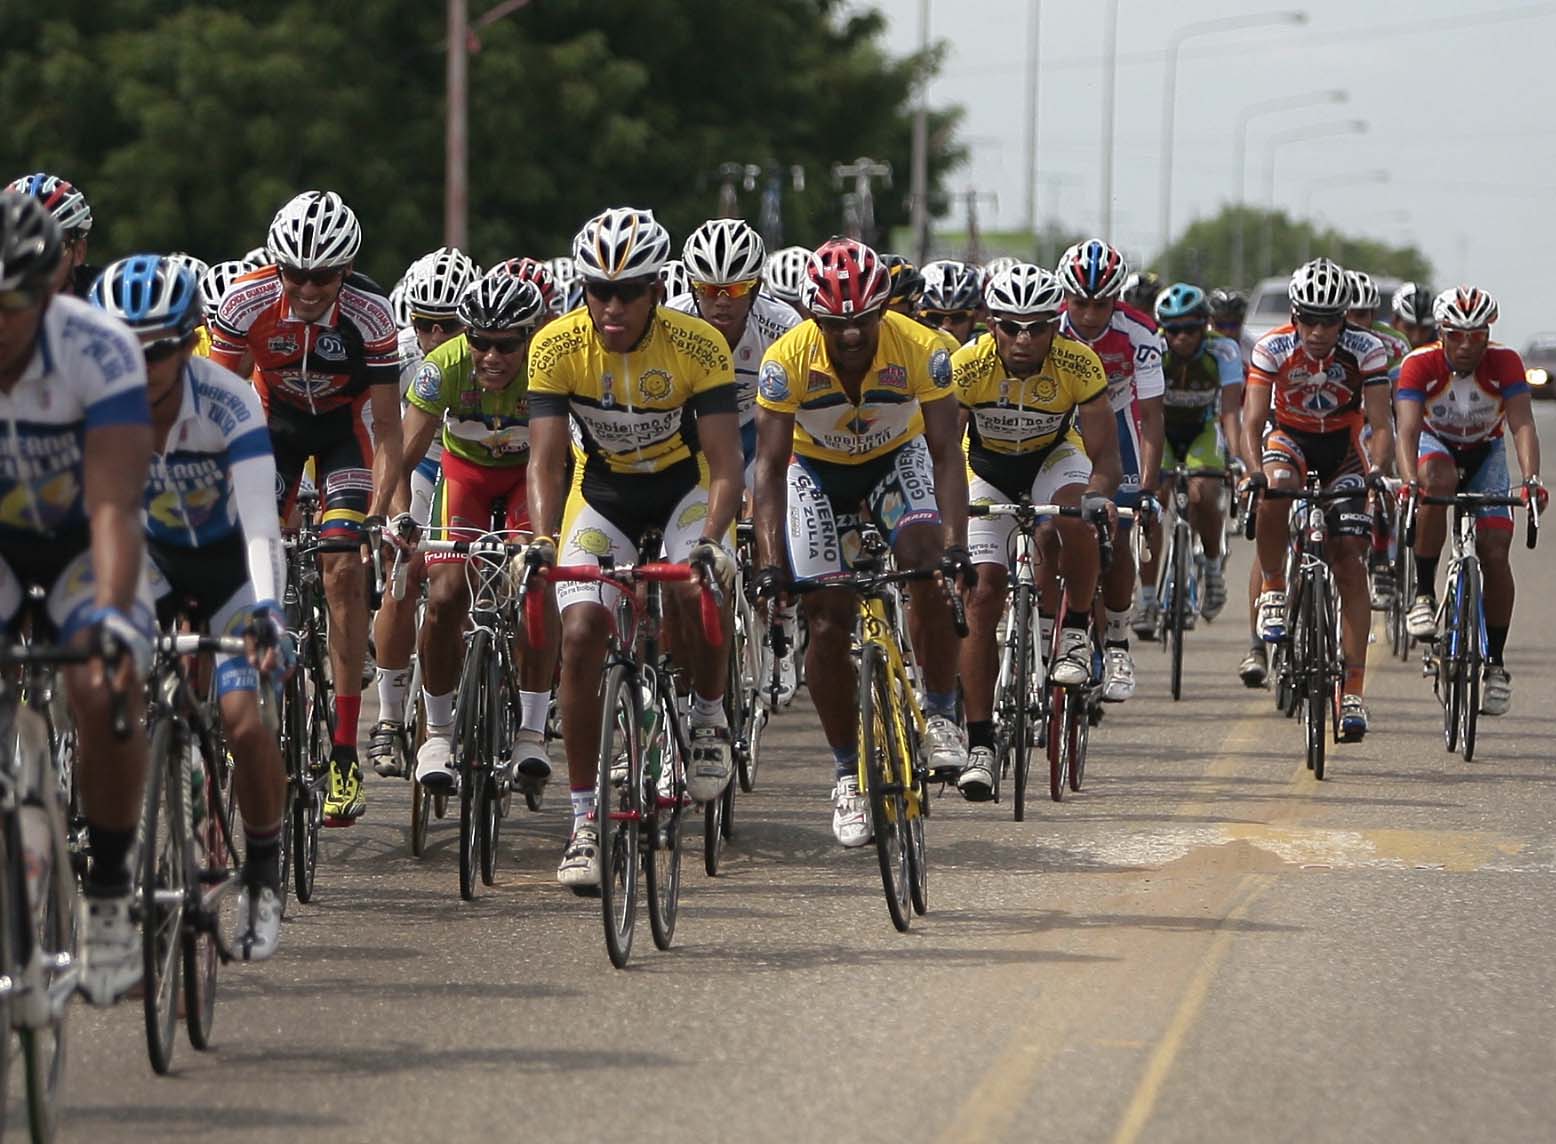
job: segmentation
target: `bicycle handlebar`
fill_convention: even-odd
[[[1407,546],[1414,546],[1418,506],[1423,504],[1432,506],[1473,508],[1492,507],[1525,508],[1527,512],[1526,525],[1526,547],[1533,550],[1537,544],[1540,512],[1536,501],[1532,498],[1526,501],[1523,497],[1470,491],[1458,492],[1451,496],[1440,496],[1424,493],[1416,488],[1411,490],[1405,505],[1406,521],[1403,538]]]
[[[1256,532],[1256,512],[1260,498],[1277,501],[1284,500],[1290,501],[1304,500],[1319,504],[1330,503],[1353,498],[1366,493],[1366,488],[1330,489],[1326,490],[1303,487],[1293,489],[1256,486],[1249,492],[1244,513],[1244,535],[1246,540],[1254,540]]]
[[[705,637],[713,648],[722,646],[724,636],[722,619],[723,595],[707,566],[664,562],[604,567],[589,565],[558,565],[543,570],[544,577],[552,581],[608,584],[620,588],[630,588],[639,583],[675,583],[700,582],[700,618]]]
[[[159,651],[177,656],[211,653],[229,655],[239,655],[247,653],[245,639],[238,637],[191,634],[158,635],[156,645]]]
[[[939,580],[951,612],[952,623],[959,637],[964,638],[968,635],[965,608],[960,595],[951,584],[944,580],[942,570],[938,568],[890,571],[852,571],[820,578],[794,579],[784,590],[793,595],[801,595],[815,591],[836,588],[861,593],[866,593],[889,585],[932,580]]]
[[[1034,524],[1038,516],[1059,516],[1084,519],[1084,510],[1077,506],[1063,506],[1054,504],[993,503],[969,505],[969,516],[1014,516],[1024,525]],[[1108,527],[1105,513],[1091,520],[1097,530],[1101,568],[1105,572],[1110,568],[1113,556],[1112,530]],[[1115,510],[1120,521],[1133,521],[1136,517],[1136,511],[1118,506]]]

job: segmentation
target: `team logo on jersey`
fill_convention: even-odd
[[[906,368],[897,364],[891,364],[880,370],[879,379],[881,385],[886,388],[906,390],[908,386]]]
[[[1036,385],[1034,398],[1037,403],[1047,403],[1053,401],[1058,395],[1058,385],[1055,379],[1047,377],[1039,377]]]
[[[942,347],[935,350],[930,357],[929,368],[930,377],[936,388],[944,389],[949,387],[952,379],[951,358],[949,351]]]
[[[831,386],[831,379],[827,374],[817,371],[809,371],[806,390],[807,395],[829,390]]]
[[[999,389],[997,405],[1001,407],[1008,407],[1010,403],[1009,397],[1011,384],[1010,379],[1006,378],[1001,380]]]
[[[418,397],[428,401],[435,401],[440,393],[442,381],[442,372],[436,364],[425,360],[417,370],[412,383],[412,391]]]
[[[604,373],[601,378],[600,384],[601,388],[600,403],[603,408],[609,409],[614,407],[615,401],[613,390],[613,375],[609,373]]]
[[[763,364],[759,377],[758,386],[759,395],[770,401],[777,402],[787,401],[790,395],[789,380],[785,367],[776,361],[768,361]]]
[[[706,519],[708,512],[707,502],[699,500],[688,505],[678,516],[675,523],[678,528],[687,528],[700,521]]]
[[[281,354],[288,355],[296,353],[299,347],[298,342],[291,335],[277,335],[268,339],[266,345],[267,351],[273,354]]]
[[[668,372],[659,368],[653,368],[644,372],[639,378],[639,389],[644,399],[654,402],[664,401],[670,396],[673,386],[672,378]]]
[[[609,536],[602,530],[595,528],[584,528],[576,533],[573,540],[573,547],[583,553],[598,558],[608,555],[611,550],[611,541]]]
[[[346,346],[343,338],[337,333],[331,331],[321,335],[315,344],[314,349],[318,357],[330,361],[345,361],[347,354]]]

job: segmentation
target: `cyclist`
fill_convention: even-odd
[[[948,259],[929,262],[922,269],[924,284],[916,316],[923,324],[951,336],[958,348],[972,339],[980,316],[984,280],[981,268],[971,263]]]
[[[1121,300],[1125,306],[1129,306],[1145,315],[1153,314],[1156,301],[1165,287],[1160,277],[1155,271],[1146,270],[1129,274],[1124,283],[1121,292]]]
[[[1212,326],[1216,332],[1234,341],[1239,347],[1245,374],[1249,365],[1254,340],[1245,328],[1248,305],[1246,297],[1237,290],[1218,288],[1211,291],[1208,298]]]
[[[529,257],[517,257],[500,262],[494,269],[501,268],[515,278],[533,283],[540,293],[546,308],[536,332],[544,327],[553,318],[560,315],[565,293],[559,289],[549,264]]]
[[[1162,367],[1166,385],[1163,401],[1164,441],[1161,469],[1165,472],[1181,462],[1189,468],[1225,470],[1227,443],[1239,441],[1243,380],[1241,360],[1235,341],[1208,329],[1209,304],[1202,289],[1180,281],[1159,294],[1155,312],[1166,346]],[[1222,482],[1199,476],[1190,480],[1190,522],[1204,545],[1205,559],[1200,610],[1207,620],[1214,620],[1226,603],[1227,593],[1224,571],[1224,510],[1221,502]],[[1153,639],[1160,605],[1156,598],[1157,558],[1164,548],[1160,518],[1151,521],[1146,535],[1152,557],[1141,561],[1140,607],[1134,621],[1136,634]],[[1161,489],[1164,496],[1169,484],[1164,477]]]
[[[122,696],[133,727],[138,725],[142,701],[141,677],[149,664],[153,618],[145,571],[141,508],[151,444],[145,363],[139,341],[121,322],[55,290],[65,245],[58,225],[37,198],[0,192],[0,420],[7,446],[0,453],[0,626],[13,635],[22,621],[29,588],[45,589],[48,601],[31,615],[33,638],[94,647],[93,636],[108,636],[126,652],[112,672],[112,690],[105,683],[102,663],[62,671],[79,741],[79,779],[92,861],[82,884],[82,989],[94,1004],[110,1004],[141,977],[140,921],[132,915],[132,886],[128,860],[140,814],[146,759],[145,736],[133,733],[121,741],[112,734],[111,690]]]
[[[222,301],[235,280],[248,272],[248,267],[239,260],[229,260],[212,264],[200,278],[205,334],[203,350],[197,346],[196,356],[208,357],[210,352],[210,330],[214,323]]]
[[[758,442],[755,507],[761,590],[776,593],[790,572],[804,579],[845,572],[857,547],[861,508],[873,519],[905,568],[945,567],[970,582],[975,578],[965,544],[967,512],[966,472],[956,402],[943,400],[952,396],[951,354],[931,332],[909,318],[887,311],[890,275],[874,251],[856,240],[834,237],[814,253],[808,270],[813,318],[792,330],[768,349],[758,387]],[[836,764],[833,833],[844,847],[863,846],[870,838],[865,802],[857,787],[857,696],[848,649],[855,619],[852,593],[842,589],[811,592],[804,601],[810,636],[805,658],[809,687]],[[940,587],[917,581],[910,588],[909,625],[925,692],[926,746],[930,769],[954,781],[967,763],[965,738],[955,719],[957,638]]]
[[[889,273],[891,284],[887,308],[892,311],[912,317],[917,311],[924,289],[924,277],[912,262],[903,256],[892,254],[881,254],[881,258]]]
[[[1433,309],[1436,296],[1425,283],[1405,282],[1395,292],[1391,300],[1395,328],[1404,335],[1411,348],[1419,348],[1433,343],[1437,337]]]
[[[811,251],[803,246],[789,246],[769,255],[764,266],[764,291],[772,298],[791,307],[801,319],[808,317],[803,296],[806,274]]]
[[[662,530],[665,560],[703,563],[727,586],[734,570],[727,546],[743,489],[737,389],[733,365],[723,334],[698,318],[662,307],[658,275],[669,255],[669,235],[648,210],[612,208],[588,221],[574,239],[574,256],[585,284],[585,306],[552,323],[532,344],[529,359],[530,460],[527,479],[530,516],[542,554],[564,565],[635,562],[639,539],[649,527]],[[559,583],[555,595],[562,614],[562,668],[559,694],[574,816],[573,830],[557,872],[560,883],[585,890],[600,883],[599,831],[594,817],[600,688],[613,590],[585,583]],[[688,794],[699,803],[718,797],[732,774],[731,738],[723,705],[727,656],[703,637],[694,585],[667,585],[665,595],[672,653],[692,677],[691,756],[687,778]],[[577,422],[582,457],[564,498],[564,471],[569,450],[569,413]]]
[[[691,292],[691,286],[685,265],[681,260],[673,259],[666,263],[660,274],[660,279],[664,289],[665,304],[678,308],[677,304],[688,298]]]
[[[1118,300],[1128,274],[1122,254],[1106,242],[1094,238],[1071,246],[1061,257],[1056,274],[1066,292],[1066,306],[1061,316],[1060,333],[1090,347],[1099,356],[1108,377],[1109,403],[1114,412],[1123,477],[1115,495],[1115,504],[1153,514],[1155,499],[1143,491],[1157,488],[1163,439],[1162,399],[1165,386],[1161,362],[1161,341],[1152,319]],[[1103,595],[1106,612],[1104,701],[1121,703],[1135,692],[1134,667],[1129,640],[1137,568],[1128,542],[1128,525],[1120,522],[1112,567],[1104,574]]]
[[[465,330],[457,309],[467,289],[480,277],[479,269],[467,255],[455,248],[444,247],[422,256],[408,269],[402,283],[402,296],[410,322],[398,334],[399,385],[403,404],[427,354],[460,335]],[[398,749],[404,742],[403,714],[411,676],[410,659],[416,637],[415,620],[424,562],[413,557],[405,579],[412,587],[398,600],[386,592],[373,623],[379,717],[371,732],[368,755],[376,774],[387,777],[401,777],[402,755]],[[427,448],[410,469],[410,497],[403,509],[422,528],[428,523],[442,455],[441,442],[430,436]],[[408,430],[402,421],[402,440]]]
[[[434,526],[447,539],[468,539],[488,529],[493,501],[500,497],[507,506],[507,527],[527,534],[529,530],[525,477],[529,455],[526,350],[547,309],[539,288],[498,267],[469,287],[458,304],[458,319],[465,332],[430,351],[415,373],[404,423],[405,450],[394,508],[403,514],[412,502],[412,474],[436,436],[443,437],[442,475],[432,513]],[[419,639],[427,736],[417,755],[417,780],[435,793],[453,793],[460,777],[452,764],[452,729],[463,636],[470,603],[464,556],[434,552],[427,556],[428,604]],[[514,650],[520,676],[521,727],[513,736],[512,769],[519,779],[538,788],[551,776],[543,736],[556,664],[556,641],[544,633],[526,631]]]
[[[1341,741],[1358,742],[1369,728],[1363,696],[1370,613],[1364,552],[1372,522],[1365,509],[1366,484],[1376,484],[1392,446],[1386,348],[1376,336],[1345,323],[1351,292],[1342,267],[1322,257],[1302,265],[1293,275],[1288,289],[1292,322],[1269,332],[1256,343],[1243,414],[1243,457],[1249,473],[1243,488],[1300,488],[1312,470],[1329,490],[1354,490],[1355,496],[1330,505],[1328,557],[1340,595],[1344,673],[1340,719]],[[1268,644],[1285,636],[1286,587],[1283,567],[1289,538],[1289,504],[1267,499],[1258,506],[1256,539],[1261,588],[1257,603],[1258,635]],[[1359,436],[1364,423],[1373,430],[1365,453]]]
[[[287,781],[278,741],[262,722],[258,703],[259,673],[277,673],[286,636],[279,600],[285,588],[285,563],[274,505],[275,467],[260,401],[249,383],[193,353],[202,313],[201,293],[193,271],[170,256],[138,255],[109,264],[93,288],[91,302],[129,325],[140,338],[146,362],[154,452],[144,499],[152,591],[158,598],[158,619],[165,627],[180,616],[219,635],[265,634],[248,657],[224,656],[216,662],[216,686],[226,744],[235,762],[234,783],[246,843],[238,911],[241,953],[248,961],[268,959],[278,946],[281,918],[280,853]]]
[[[1081,343],[1056,334],[1064,290],[1051,272],[1019,261],[991,278],[985,297],[991,332],[953,355],[953,381],[967,420],[968,492],[974,503],[1030,501],[1106,510],[1122,475],[1116,440],[1116,422],[1106,398],[1107,379],[1096,353]],[[968,607],[968,637],[961,643],[960,674],[967,716],[969,756],[957,784],[966,799],[978,802],[992,797],[996,762],[993,707],[998,655],[996,632],[1005,600],[1009,543],[1016,522],[1008,518],[977,518],[968,523],[968,548],[979,573]],[[1092,675],[1088,617],[1100,570],[1095,528],[1089,520],[1061,517],[1055,521],[1062,547],[1059,565],[1073,604],[1063,617],[1061,652],[1050,666],[1050,678],[1057,684],[1084,684]]]
[[[1462,285],[1439,296],[1433,315],[1441,340],[1412,352],[1402,367],[1396,401],[1402,479],[1437,497],[1464,491],[1506,495],[1509,483],[1504,432],[1511,430],[1524,485],[1525,502],[1533,495],[1543,510],[1548,495],[1539,482],[1540,448],[1523,364],[1517,351],[1490,340],[1490,328],[1498,316],[1498,304],[1487,291]],[[1489,715],[1504,715],[1511,703],[1511,679],[1503,661],[1514,601],[1514,578],[1508,561],[1514,527],[1509,508],[1477,508],[1479,520],[1477,548],[1482,568],[1486,650],[1482,681],[1482,711]],[[1437,637],[1435,583],[1446,531],[1446,507],[1420,505],[1414,554],[1419,592],[1406,618],[1409,634],[1428,641]]]
[[[1403,357],[1413,349],[1403,334],[1376,317],[1382,299],[1376,283],[1366,272],[1346,270],[1346,277],[1351,290],[1352,300],[1347,319],[1350,324],[1373,333],[1383,342],[1387,353],[1387,367],[1391,383],[1397,383]],[[1370,597],[1372,610],[1385,610],[1394,595],[1394,578],[1388,554],[1390,536],[1386,528],[1374,528],[1369,551]],[[1390,457],[1384,468],[1391,475],[1396,469],[1395,458]],[[1364,428],[1363,439],[1365,443],[1367,432]]]
[[[60,230],[64,244],[64,253],[56,272],[55,290],[84,299],[98,276],[99,268],[87,264],[88,242],[93,223],[93,215],[84,194],[70,182],[50,174],[39,172],[13,180],[6,189],[37,198],[53,216]]]
[[[322,498],[321,535],[327,540],[360,540],[367,517],[383,520],[401,455],[396,330],[388,303],[371,280],[352,271],[362,235],[355,215],[336,193],[311,191],[298,195],[276,212],[266,244],[275,263],[237,279],[224,299],[212,331],[212,360],[244,377],[252,374],[267,416],[278,472],[277,488],[287,517],[307,461],[313,458]],[[325,553],[321,558],[329,618],[329,653],[335,690],[333,740],[323,818],[329,826],[350,826],[366,808],[356,741],[369,621],[366,575],[361,558],[351,553]]]

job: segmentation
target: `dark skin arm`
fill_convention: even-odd
[[[955,399],[947,397],[922,405],[925,439],[930,451],[934,472],[936,501],[941,515],[947,545],[966,545],[968,498],[965,457],[962,451],[961,407]]]
[[[536,417],[532,415],[530,425],[530,456],[526,478],[528,506],[531,521],[538,535],[555,537],[559,529],[564,505],[564,481],[567,451],[570,447],[567,417],[553,415]]]
[[[702,415],[698,417],[698,440],[709,465],[710,481],[708,516],[703,536],[713,539],[721,538],[729,532],[741,505],[744,483],[744,462],[739,433],[739,416],[737,412]]]
[[[396,479],[394,497],[390,512],[397,514],[407,511],[411,502],[411,477],[416,467],[424,457],[434,438],[441,428],[442,420],[440,416],[429,413],[412,404],[406,411],[403,423],[404,449],[399,472]]]
[[[785,526],[788,501],[786,475],[793,444],[794,418],[792,414],[775,412],[759,406],[756,413],[757,447],[755,471],[754,519],[759,565],[788,567],[788,559]]]

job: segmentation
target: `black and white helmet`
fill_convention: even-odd
[[[539,289],[533,282],[515,277],[500,266],[470,285],[458,305],[457,316],[467,328],[475,330],[496,330],[533,329],[548,315],[547,307]]]
[[[36,197],[8,190],[0,194],[0,290],[33,289],[45,285],[57,270],[63,250],[63,240],[60,227],[45,205]]]
[[[775,299],[796,306],[802,304],[803,296],[808,277],[808,267],[812,250],[797,245],[787,247],[775,252],[766,259],[763,275],[767,292]]]
[[[296,196],[281,208],[274,217],[267,238],[267,249],[277,265],[305,270],[339,268],[351,263],[358,253],[361,242],[361,230],[356,216],[336,192],[309,191]]]
[[[1380,292],[1373,278],[1365,272],[1346,270],[1345,276],[1351,291],[1350,309],[1363,310],[1375,311],[1381,304]]]
[[[668,233],[649,210],[627,207],[609,209],[587,221],[574,238],[572,252],[580,275],[586,280],[607,281],[656,276],[670,258],[670,242]]]
[[[974,264],[947,259],[928,262],[921,270],[924,280],[924,289],[919,305],[921,310],[954,312],[975,310],[979,306],[982,295],[983,279],[981,268]]]
[[[766,260],[765,245],[759,233],[744,220],[721,218],[705,221],[689,235],[683,247],[682,259],[691,282],[709,285],[726,285],[761,278]]]
[[[408,270],[403,281],[402,298],[409,314],[430,318],[446,318],[454,315],[466,291],[480,276],[480,270],[470,258],[456,248],[441,247],[416,260]]]
[[[200,278],[200,286],[205,315],[208,322],[214,321],[223,300],[235,280],[252,270],[243,260],[227,260],[211,265]]]
[[[250,271],[275,264],[275,258],[267,246],[260,246],[251,249],[242,256],[241,260]]]
[[[671,259],[660,269],[659,278],[664,287],[665,300],[667,303],[691,295],[692,287],[687,268],[681,260]]]
[[[1319,315],[1342,315],[1351,307],[1351,288],[1343,268],[1328,258],[1318,258],[1304,264],[1292,276],[1288,289],[1288,296],[1293,308]]]
[[[1430,325],[1434,322],[1433,313],[1435,298],[1430,288],[1424,283],[1405,282],[1395,292],[1391,300],[1392,309],[1401,321],[1414,325]]]
[[[1487,328],[1499,318],[1499,307],[1494,297],[1489,292],[1472,286],[1463,285],[1443,291],[1436,297],[1433,307],[1432,316],[1438,326],[1444,329],[1459,331],[1469,331]]]
[[[985,307],[993,314],[1018,316],[1037,315],[1057,315],[1064,300],[1064,289],[1054,273],[1036,265],[1019,261],[992,275],[984,292]]]

